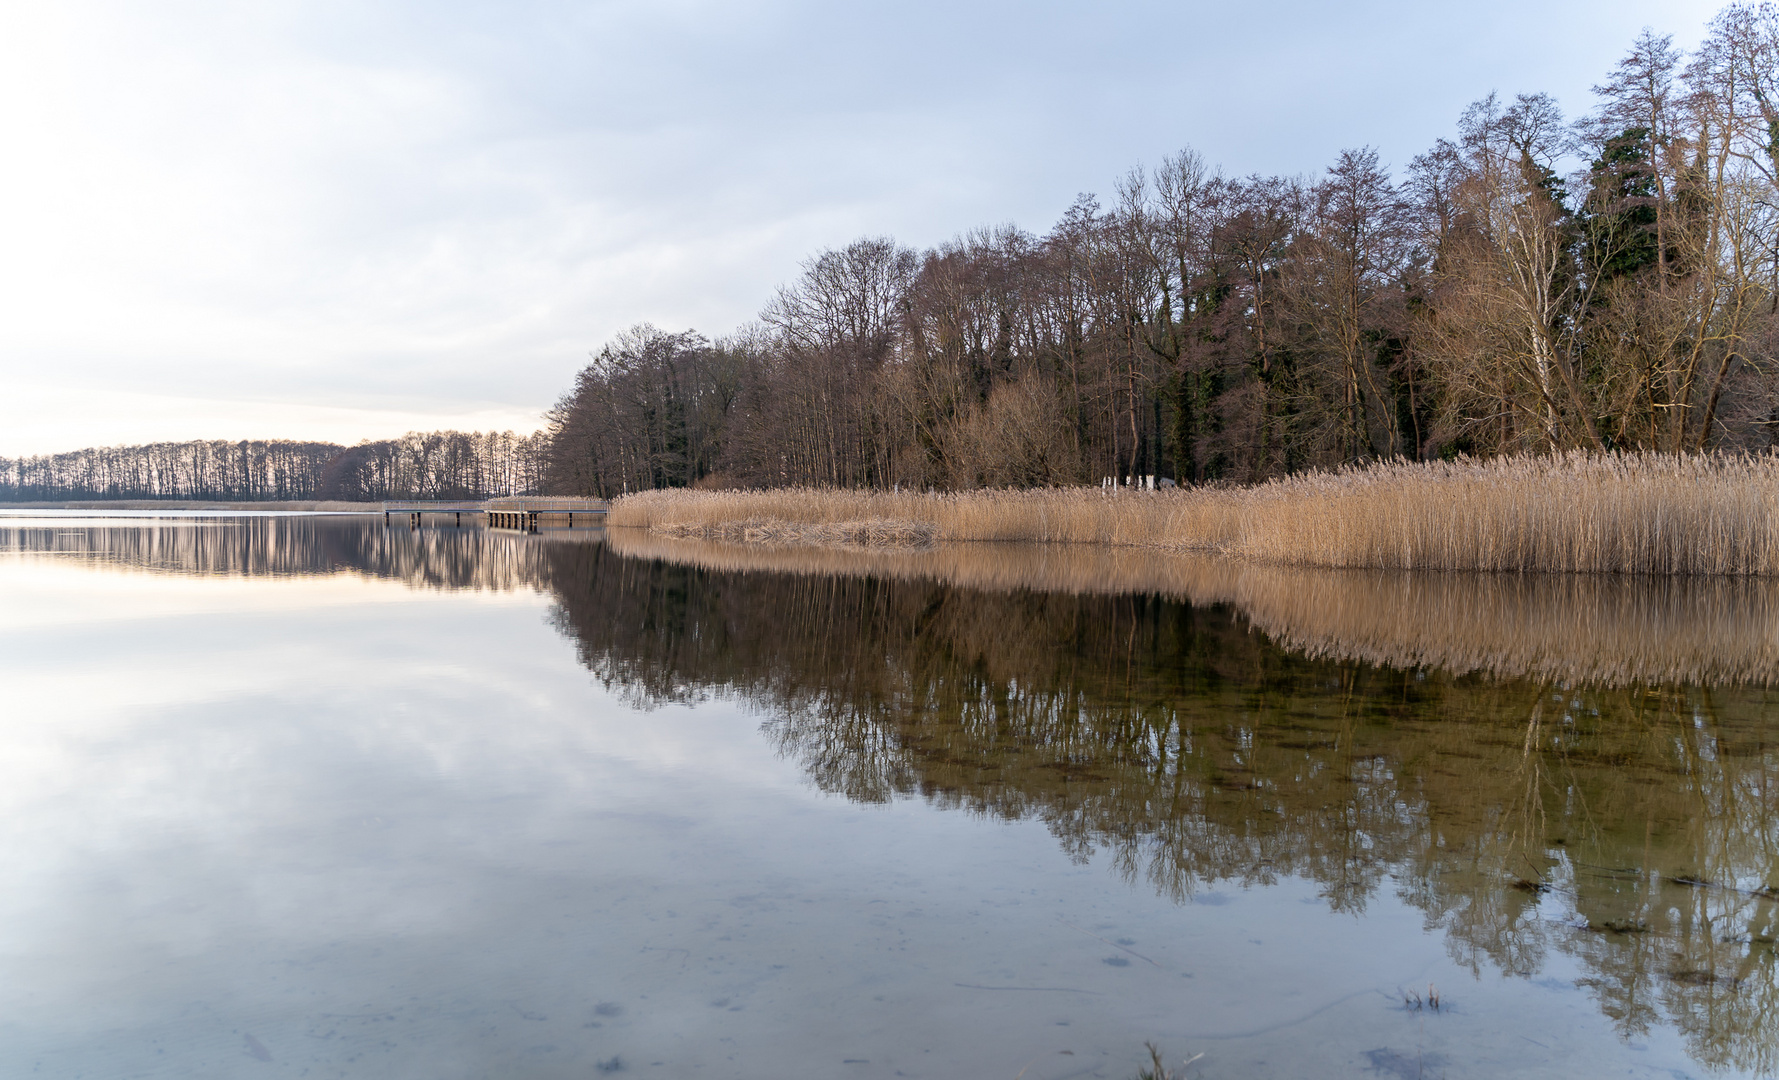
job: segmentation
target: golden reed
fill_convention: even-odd
[[[846,547],[925,547],[936,539],[937,528],[929,522],[888,519],[837,522],[801,523],[779,519],[750,518],[742,521],[687,522],[683,521],[655,524],[652,531],[679,538],[780,546],[799,545]]]
[[[1398,462],[1295,476],[1244,488],[1199,488],[1157,492],[1091,489],[985,490],[944,494],[803,488],[750,491],[655,491],[626,496],[614,502],[608,523],[690,535],[719,535],[727,524],[752,523],[760,536],[794,526],[840,525],[859,522],[902,523],[905,534],[939,540],[1082,543],[1212,552],[1276,564],[1343,568],[1742,575],[1779,575],[1779,457],[1573,453],[1420,463]]]

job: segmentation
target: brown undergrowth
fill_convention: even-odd
[[[1577,453],[1418,463],[1396,462],[1325,473],[1304,474],[1245,488],[1200,488],[1155,492],[1091,489],[994,490],[942,493],[800,488],[747,491],[655,491],[626,496],[613,503],[609,524],[703,536],[751,522],[772,522],[777,529],[884,522],[883,537],[920,534],[932,540],[1082,543],[1214,552],[1282,565],[1390,569],[1760,575],[1779,575],[1779,457]]]

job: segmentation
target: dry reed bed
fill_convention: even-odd
[[[865,520],[808,524],[777,519],[751,518],[743,521],[674,522],[655,525],[652,530],[675,538],[783,546],[886,547],[922,547],[930,545],[936,537],[937,527],[929,522],[877,518]]]
[[[1291,477],[1245,488],[1203,488],[1151,493],[1093,489],[995,490],[939,494],[800,488],[737,492],[656,491],[622,497],[613,504],[609,524],[672,529],[755,520],[817,525],[873,520],[927,525],[938,540],[1088,543],[1218,552],[1277,564],[1352,568],[1679,574],[1779,574],[1779,457],[1686,455],[1575,454],[1381,465]]]
[[[1277,643],[1310,656],[1411,669],[1427,668],[1607,687],[1681,683],[1710,685],[1779,683],[1779,579],[1723,576],[1523,575],[1468,573],[1380,573],[1294,567],[1142,548],[1078,545],[943,544],[926,550],[775,548],[667,538],[645,531],[613,530],[607,540],[618,554],[698,566],[713,571],[867,576],[908,581],[930,580],[970,589],[1103,595],[1158,594],[1198,605],[1230,604]]]

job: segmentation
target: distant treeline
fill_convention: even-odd
[[[437,431],[347,446],[324,442],[270,441],[200,441],[94,448],[15,459],[0,458],[0,500],[207,499],[236,501],[429,499],[482,498],[528,493],[538,489],[544,439],[504,432]]]
[[[1779,8],[1741,4],[1725,8],[1694,55],[1647,30],[1598,87],[1595,111],[1570,123],[1546,94],[1478,100],[1445,138],[1393,177],[1372,149],[1346,150],[1319,178],[1222,176],[1190,150],[1122,178],[1109,205],[1084,195],[1042,236],[1009,226],[975,231],[923,253],[871,238],[814,256],[747,329],[717,340],[641,326],[605,346],[552,413],[546,479],[552,491],[601,494],[703,483],[942,487],[1093,483],[1106,476],[1157,474],[1187,481],[1248,480],[1368,459],[1584,449],[1771,448],[1779,425],[1779,318]]]

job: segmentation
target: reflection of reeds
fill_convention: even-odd
[[[1255,567],[1244,573],[1235,601],[1252,622],[1284,646],[1314,657],[1360,661],[1410,668],[1426,667],[1590,685],[1772,683],[1779,675],[1779,581],[1741,578],[1664,578],[1587,575],[1495,575],[1271,570]]]
[[[970,588],[1106,595],[1155,592],[1186,597],[1202,594],[1207,583],[1230,579],[1244,568],[1238,561],[1203,555],[1138,548],[1058,544],[983,543],[973,544],[941,543],[917,550],[887,549],[862,551],[744,546],[704,540],[671,538],[664,530],[610,528],[606,540],[616,553],[634,558],[657,559],[719,571],[755,571],[807,575],[879,576],[902,580],[935,580]]]
[[[1574,453],[1556,456],[1391,464],[1287,478],[1248,488],[1141,493],[1080,489],[932,494],[794,488],[751,492],[658,491],[623,497],[612,506],[611,525],[674,527],[763,519],[814,524],[877,519],[928,523],[941,540],[1071,542],[1206,550],[1288,565],[1404,569],[1692,574],[1779,574],[1779,458]]]
[[[1764,578],[1382,572],[1277,566],[1204,555],[1080,545],[943,544],[919,551],[775,549],[669,538],[639,530],[611,529],[607,540],[619,554],[696,565],[709,570],[848,575],[938,581],[972,589],[1110,595],[1151,592],[1201,605],[1229,603],[1280,644],[1315,657],[1610,686],[1667,682],[1767,684],[1779,680],[1779,582]]]

